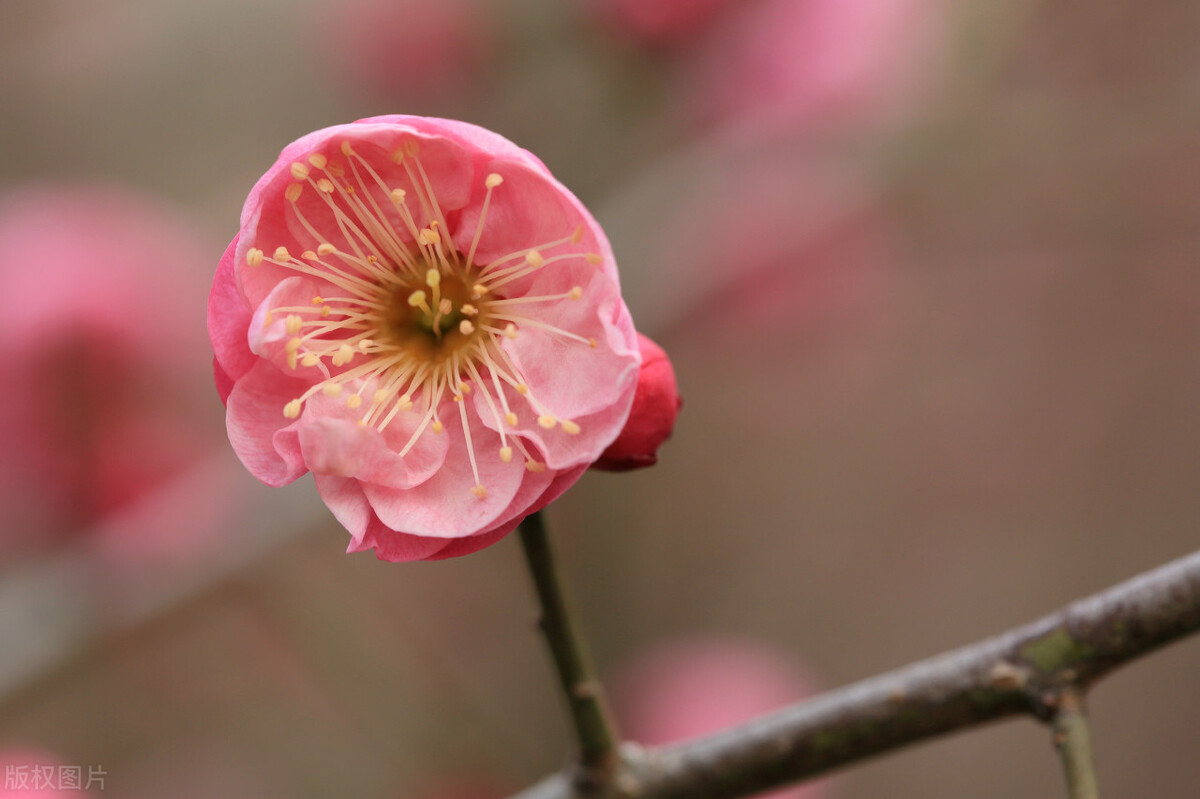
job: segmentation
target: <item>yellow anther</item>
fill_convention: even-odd
[[[314,261],[318,260],[318,256],[314,251],[310,250],[305,250],[301,255],[302,259],[310,261]]]
[[[598,254],[594,253],[589,253],[585,255],[585,259],[589,264],[596,265],[601,264],[604,260],[602,256]]]
[[[461,403],[463,400],[463,396],[460,394],[453,394],[452,401],[456,403]]]
[[[371,254],[366,257],[367,263],[374,264],[378,264],[379,258],[375,255]]]
[[[390,192],[390,196],[394,203],[400,204],[405,202],[406,195],[406,191],[397,187]]]
[[[475,297],[481,297],[488,292],[488,288],[482,284],[475,284],[472,288],[472,292]]]
[[[405,153],[409,156],[417,156],[420,148],[418,143],[415,139],[411,139],[404,143],[404,147]]]
[[[285,246],[280,246],[276,248],[273,256],[275,260],[282,261],[286,261],[290,260],[290,254]]]
[[[516,414],[510,411],[506,414],[505,419],[506,423],[511,427],[515,427],[518,423],[518,418]]]
[[[583,289],[579,286],[575,286],[569,291],[567,295],[569,299],[577,301],[581,299],[583,294]]]
[[[452,302],[447,297],[440,300],[438,308],[440,313],[444,315],[449,314],[452,310]]]
[[[502,184],[505,179],[497,173],[489,173],[485,179],[485,188],[494,188]]]
[[[300,363],[306,367],[311,367],[316,365],[320,362],[319,356],[313,353],[308,353],[303,356]]]
[[[264,327],[268,327],[272,323],[273,319],[273,310],[268,310],[264,317]]]
[[[309,164],[318,169],[325,169],[328,162],[327,158],[323,154],[315,153],[308,157]]]
[[[441,276],[439,270],[432,268],[428,270],[427,269],[425,281],[428,286],[432,288],[435,288],[439,286],[441,281]]]
[[[405,156],[403,151],[400,147],[393,152],[391,156],[394,163],[398,164],[402,164]]]
[[[471,488],[471,493],[478,498],[482,499],[486,497],[486,488],[482,485],[477,485]]]
[[[379,404],[384,402],[387,398],[389,394],[388,390],[382,388],[375,391],[372,399],[374,404]]]
[[[296,352],[302,344],[302,340],[298,337],[293,337],[288,340],[285,346],[285,350],[288,352]]]
[[[417,240],[420,245],[427,246],[437,244],[441,242],[441,234],[433,227],[421,230]]]
[[[462,394],[470,394],[472,390],[470,384],[465,381],[460,381],[458,387]]]
[[[579,224],[574,230],[570,239],[571,243],[578,243],[582,240],[583,236],[583,226]]]
[[[597,340],[594,338],[589,338],[588,343],[590,348],[595,349],[597,346]]]
[[[561,428],[569,435],[576,435],[580,433],[581,429],[579,425],[573,421],[569,420],[561,420]]]
[[[322,385],[322,391],[326,396],[333,397],[341,396],[342,391],[342,387],[340,383],[327,382]]]
[[[320,314],[321,318],[326,318],[330,316],[331,312],[331,308],[327,305],[322,307]]]
[[[503,446],[499,451],[499,456],[502,462],[506,463],[511,462],[513,455],[513,449],[509,446]]]
[[[349,141],[343,141],[340,147],[340,150],[343,155],[347,157],[351,156],[353,154],[353,150]]]
[[[322,305],[324,302],[324,298],[320,296],[314,296],[310,302],[314,305]]]
[[[334,192],[335,186],[332,181],[326,178],[322,178],[317,181],[317,189],[323,193],[328,194]]]
[[[401,411],[405,411],[410,410],[413,406],[410,394],[404,394],[396,401]]]
[[[290,171],[293,178],[299,181],[307,180],[309,176],[309,168],[305,164],[298,162],[293,162],[290,167]]]
[[[288,202],[295,203],[301,196],[304,186],[300,183],[291,183],[285,191],[285,198]]]
[[[523,396],[527,395],[529,392],[529,388],[525,383],[520,383],[515,386],[517,393]]]
[[[318,246],[317,251],[318,255],[325,256],[335,252],[336,248],[334,245],[328,242],[323,242]]]
[[[530,250],[525,257],[526,262],[533,268],[540,268],[544,263],[544,257],[536,250]]]
[[[460,308],[460,313],[465,316],[473,316],[478,313],[478,309],[474,305],[468,304],[463,304]]]
[[[514,339],[517,337],[518,333],[516,326],[510,322],[505,326],[504,331],[504,336],[509,339]]]
[[[545,464],[529,460],[525,464],[526,469],[531,472],[536,473],[544,472],[546,468]]]
[[[286,358],[289,369],[296,369],[298,364],[298,353],[295,351],[288,351]]]
[[[556,425],[557,421],[554,417],[548,414],[543,414],[538,417],[538,425],[545,429],[551,429]]]
[[[346,401],[346,406],[352,409],[355,409],[361,406],[363,400],[361,395],[357,394],[351,394]]]
[[[459,329],[460,333],[464,335],[469,335],[474,332],[475,326],[467,319],[460,320]]]
[[[283,414],[286,418],[293,419],[297,418],[300,414],[302,404],[300,399],[294,399],[285,404]]]
[[[413,307],[423,307],[427,309],[426,294],[423,290],[417,290],[411,293],[407,300],[408,304]]]
[[[247,253],[246,259],[247,263],[250,267],[256,267],[263,261],[264,255],[263,250],[256,248],[251,248]]]
[[[336,351],[332,358],[333,365],[340,366],[350,362],[353,358],[354,352],[350,345],[343,343]]]
[[[433,433],[438,434],[442,434],[444,427],[443,423],[439,420],[435,420],[431,425],[431,429]]]
[[[369,338],[360,340],[357,346],[360,352],[365,352],[371,347],[375,346],[375,341]]]
[[[300,332],[302,324],[302,318],[296,314],[287,314],[285,321],[285,329],[288,334],[294,336]]]

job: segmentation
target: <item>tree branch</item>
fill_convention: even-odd
[[[984,641],[836,690],[709,737],[659,749],[645,750],[629,745],[622,749],[622,763],[609,795],[645,799],[729,799],[750,794],[834,769],[914,742],[1014,714],[1028,713],[1047,723],[1056,717],[1065,688],[1078,694],[1113,669],[1200,628],[1200,555],[1199,551],[1068,606],[1037,621]],[[583,796],[566,775],[555,775],[517,795],[516,799],[576,799]]]
[[[583,639],[579,634],[568,606],[562,579],[557,566],[554,550],[539,511],[530,515],[520,525],[521,541],[542,609],[539,624],[548,642],[568,705],[580,748],[580,760],[585,773],[573,776],[587,786],[605,782],[618,765],[616,728],[600,682],[595,676]]]

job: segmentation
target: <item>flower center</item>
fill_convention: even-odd
[[[532,414],[540,428],[578,435],[581,427],[573,420],[556,418],[538,399],[504,345],[528,330],[594,349],[597,341],[546,322],[538,311],[551,303],[581,300],[584,290],[578,286],[560,294],[507,296],[505,287],[556,262],[583,258],[590,264],[602,263],[601,255],[568,250],[582,240],[582,226],[561,238],[509,253],[484,265],[474,263],[493,193],[504,181],[498,173],[485,176],[486,191],[472,243],[465,255],[441,235],[448,227],[414,140],[397,150],[391,158],[408,176],[416,206],[430,221],[420,228],[410,207],[409,192],[390,186],[348,141],[340,145],[345,164],[318,152],[291,166],[293,181],[283,193],[297,228],[307,231],[316,244],[297,258],[281,245],[270,255],[256,247],[246,253],[251,269],[265,261],[321,280],[332,286],[331,295],[313,297],[310,305],[272,308],[265,320],[270,326],[283,314],[288,367],[313,367],[320,376],[307,391],[283,407],[286,418],[299,418],[305,402],[319,391],[329,397],[345,397],[345,406],[359,413],[358,424],[384,430],[400,412],[417,411],[421,420],[400,454],[405,455],[425,432],[443,433],[442,406],[449,400],[456,405],[476,483],[471,492],[482,499],[487,493],[479,478],[465,397],[475,391],[482,400],[471,410],[490,417],[500,437],[499,459],[508,463],[517,449],[532,472],[546,468],[521,438],[506,431],[521,425],[521,415]],[[340,247],[309,221],[297,203],[306,189],[315,191],[336,224]]]

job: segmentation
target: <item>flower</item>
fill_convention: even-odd
[[[619,436],[603,453],[593,466],[606,471],[625,471],[652,466],[657,462],[657,450],[672,433],[677,415],[682,405],[682,399],[678,393],[674,369],[667,355],[654,341],[639,333],[638,340],[641,360],[638,383],[629,419]]]
[[[365,90],[386,97],[442,102],[458,99],[483,83],[498,45],[499,32],[491,17],[495,9],[489,3],[473,0],[321,0],[312,7],[313,14],[309,24],[312,52],[324,61],[345,90],[361,93]],[[329,31],[336,29],[353,47],[327,47]]]
[[[590,214],[537,158],[498,135],[467,123],[410,116],[387,116],[326,128],[293,142],[249,193],[238,233],[221,260],[210,297],[209,324],[231,443],[247,469],[269,485],[285,485],[311,469],[323,500],[351,534],[350,552],[374,548],[378,558],[394,561],[442,558],[466,554],[496,541],[571,485],[619,434],[631,409],[640,361],[636,333],[619,289],[616,265],[606,238]]]
[[[729,4],[729,0],[591,0],[590,5],[593,13],[611,27],[631,38],[649,45],[668,43],[686,38],[709,24],[722,8]]]
[[[805,666],[765,643],[722,635],[710,634],[666,640],[639,652],[618,670],[614,683],[614,703],[625,733],[634,741],[653,746],[675,743],[713,734],[816,694],[820,685]],[[832,795],[830,781],[819,781],[763,794],[778,799],[818,799]]]
[[[209,356],[200,328],[178,323],[191,302],[198,315],[206,277],[206,237],[165,207],[160,198],[144,196],[123,187],[101,184],[33,183],[7,189],[0,197],[0,283],[18,301],[0,317],[0,336],[14,346],[0,365],[0,381],[13,389],[0,396],[0,435],[12,452],[21,453],[0,463],[0,502],[8,520],[0,540],[0,561],[41,551],[138,504],[201,461],[219,435],[219,417],[206,414],[196,378]],[[173,527],[163,527],[162,540],[173,537]]]
[[[906,117],[932,83],[931,77],[942,55],[946,16],[940,0],[763,0],[738,5],[737,11],[706,31],[706,38],[682,64],[680,93],[694,117],[706,123],[741,125],[767,119],[788,127],[885,122]]]

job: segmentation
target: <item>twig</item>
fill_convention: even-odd
[[[556,563],[554,550],[539,511],[523,520],[520,529],[521,540],[542,609],[539,624],[548,642],[568,705],[580,748],[580,759],[584,772],[572,781],[583,778],[584,788],[593,789],[607,780],[618,766],[616,728],[601,685],[595,675],[585,646],[567,604],[562,578]]]
[[[1054,742],[1060,753],[1067,782],[1070,799],[1098,799],[1098,789],[1092,759],[1089,725],[1081,694],[1069,687],[1059,696],[1058,709],[1053,718]]]
[[[626,749],[618,777],[626,795],[644,799],[731,799],[811,776],[928,738],[1018,713],[1029,713],[1048,723],[1056,716],[1064,689],[1083,691],[1103,675],[1121,665],[1200,628],[1200,555],[1200,551],[1068,606],[1033,623],[955,651],[833,691],[729,730],[684,744],[652,750]],[[517,799],[574,799],[581,795],[563,775],[556,775],[519,794]]]

